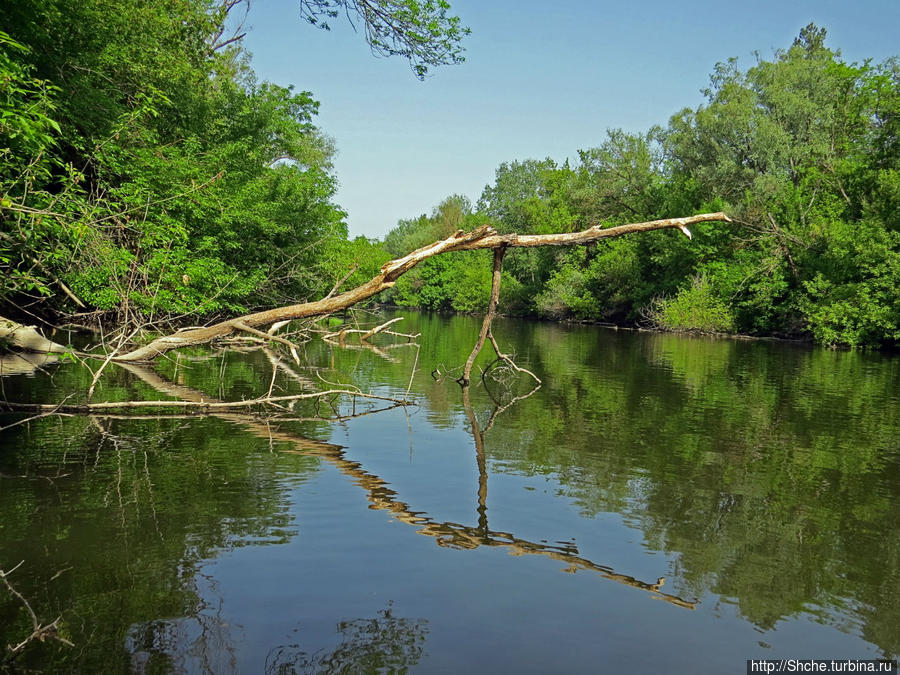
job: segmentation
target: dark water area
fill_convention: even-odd
[[[446,374],[463,363],[479,329],[475,318],[407,314],[400,330],[422,334],[417,344],[391,347],[388,335],[374,338],[380,349],[339,349],[317,339],[305,344],[302,366],[276,367],[263,349],[215,353],[199,350],[159,361],[152,370],[109,365],[92,400],[161,399],[190,392],[211,399],[251,398],[269,390],[284,395],[346,382],[383,395],[414,398],[416,405],[340,421],[271,421],[233,413],[204,416],[125,414],[41,418],[0,431],[0,569],[44,624],[60,617],[59,634],[74,643],[34,642],[9,668],[65,672],[218,673],[427,672],[745,672],[747,659],[896,658],[900,653],[900,358],[894,355],[831,351],[781,343],[721,340],[498,319],[493,330],[501,345],[544,381],[536,392],[524,376],[477,380],[466,393]],[[0,379],[7,400],[53,402],[81,400],[92,376],[81,363],[59,362]],[[23,603],[0,584],[0,645],[17,644],[33,630]],[[297,418],[335,413],[329,404],[295,405]],[[359,399],[338,404],[340,413],[362,412],[374,406]],[[0,427],[23,418],[4,415]]]

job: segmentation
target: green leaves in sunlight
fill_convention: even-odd
[[[337,185],[330,166],[334,143],[313,125],[318,105],[310,93],[256,81],[238,44],[217,45],[227,14],[199,0],[155,5],[134,1],[89,0],[73,7],[49,0],[29,0],[0,8],[0,22],[10,33],[0,36],[0,76],[5,84],[0,113],[5,150],[0,171],[0,219],[0,271],[9,281],[0,290],[0,306],[4,311],[25,305],[66,312],[74,300],[59,291],[65,285],[88,308],[102,311],[119,321],[187,314],[206,316],[322,294],[328,290],[337,258],[321,254],[347,238],[343,212],[331,201]]]
[[[301,16],[314,26],[329,30],[333,20],[345,14],[353,25],[361,24],[367,41],[373,53],[382,56],[400,56],[407,59],[416,77],[423,80],[431,67],[464,62],[462,40],[471,30],[461,24],[459,17],[449,15],[450,3],[445,0],[300,0]]]
[[[557,318],[648,325],[661,329],[801,337],[836,346],[873,347],[897,345],[900,320],[900,220],[900,61],[849,63],[825,44],[826,30],[811,24],[803,29],[792,45],[744,70],[735,58],[715,65],[703,105],[676,113],[665,128],[655,127],[643,134],[610,129],[603,144],[579,152],[576,163],[532,159],[503,163],[480,197],[472,224],[491,223],[499,232],[524,234],[569,231],[725,210],[736,222],[700,225],[692,241],[662,231],[600,242],[581,250],[511,250],[504,269],[518,286],[501,304],[500,311]],[[394,298],[400,304],[449,309],[457,292],[439,288],[433,279],[452,286],[456,262],[438,263],[407,282]],[[391,253],[400,254],[399,242],[420,245],[442,233],[433,216],[402,222],[384,240]]]

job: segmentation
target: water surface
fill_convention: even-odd
[[[94,400],[205,396],[206,400],[251,398],[268,390],[283,394],[345,381],[384,395],[413,397],[417,405],[336,422],[267,420],[243,415],[136,417],[125,414],[43,418],[0,431],[0,570],[23,563],[8,579],[44,623],[61,616],[60,631],[75,647],[35,642],[17,662],[18,667],[75,672],[460,672],[743,672],[749,658],[897,658],[900,648],[900,359],[887,355],[837,352],[772,342],[744,342],[499,320],[494,329],[500,343],[544,381],[533,394],[527,377],[490,379],[462,393],[450,371],[464,362],[479,327],[473,318],[407,314],[402,330],[422,334],[416,347],[374,338],[381,349],[341,349],[315,340],[305,345],[303,366],[276,366],[266,351],[194,352],[158,362],[153,371],[109,366]],[[80,401],[91,375],[78,363],[51,363],[36,371],[0,378],[8,400]],[[0,644],[17,643],[32,631],[20,601],[0,586]],[[366,411],[369,404],[360,401],[295,407],[295,417]],[[0,426],[23,418],[3,415]]]

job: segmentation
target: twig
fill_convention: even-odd
[[[332,340],[337,337],[341,342],[344,335],[355,333],[361,334],[360,340],[365,341],[394,323],[403,320],[404,317],[396,317],[388,321],[371,329],[355,329],[343,328],[336,332],[326,333],[323,337],[324,340]],[[396,333],[388,331],[389,334],[400,335],[404,337],[413,338],[418,337],[418,335],[411,336],[411,335]]]
[[[331,416],[314,416],[308,417],[282,414],[278,412],[263,416],[257,413],[235,412],[211,413],[212,416],[235,422],[251,423],[272,420],[280,422],[339,422],[400,408],[414,407],[416,404],[411,403],[397,403],[378,408],[374,408],[350,414]],[[91,413],[91,417],[106,420],[190,420],[206,415],[203,411],[169,414],[126,414],[104,413]],[[291,411],[287,408],[279,405],[279,409],[287,413]]]
[[[386,328],[396,322],[403,320],[404,317],[396,317],[380,325],[373,328],[367,332],[364,333],[360,338],[361,341],[366,341],[373,336]]]
[[[491,342],[498,359],[503,361],[516,371],[530,375],[539,386],[542,382],[534,373],[527,369],[518,366],[510,356],[501,352],[490,328],[488,330],[488,338]],[[487,372],[490,366],[482,372],[482,379]]]
[[[128,339],[129,340],[140,330],[140,326],[137,326],[128,336],[127,338],[120,338],[119,343],[109,354],[101,366],[93,375],[91,383],[88,390],[87,397],[89,400],[93,394],[95,386],[100,376],[105,368],[118,352]]]
[[[341,279],[337,281],[329,292],[325,297],[325,299],[332,297],[337,291],[356,270],[358,269],[359,265],[355,264]]]
[[[414,363],[411,372],[408,386],[405,394],[405,398],[408,399],[417,365],[420,350],[418,345],[416,345],[417,348]]]
[[[308,399],[320,399],[332,396],[356,396],[369,399],[388,401],[402,405],[411,405],[412,402],[387,396],[365,393],[358,390],[344,389],[331,389],[319,392],[278,396],[265,396],[239,401],[189,401],[167,400],[135,401],[90,403],[74,405],[32,404],[0,401],[0,410],[13,411],[27,411],[57,413],[89,413],[100,410],[113,410],[121,408],[200,408],[206,410],[221,410],[242,408]]]
[[[59,409],[62,405],[64,401],[73,396],[70,394],[57,406],[53,410],[20,420],[4,427],[0,427],[0,432],[5,431],[16,426],[59,413]]]
[[[0,578],[11,594],[21,602],[29,615],[33,628],[32,633],[16,645],[7,645],[10,656],[14,656],[21,652],[30,642],[36,639],[42,642],[49,638],[57,640],[70,647],[75,646],[72,642],[58,635],[58,625],[63,616],[60,616],[47,625],[41,625],[35,613],[27,599],[10,584],[7,577],[23,564],[23,560],[8,572],[0,571]]]
[[[293,359],[299,365],[300,361],[299,356],[296,350],[296,345],[289,341],[281,337],[264,332],[251,327],[237,320],[233,325],[237,328],[244,331],[261,338],[274,341],[288,346]]]
[[[525,394],[513,398],[506,404],[501,406],[494,398],[486,385],[485,390],[490,398],[495,402],[495,408],[481,434],[486,434],[492,428],[498,416],[503,412],[514,405],[514,404],[531,396],[539,390],[542,386],[539,382],[532,390]]]

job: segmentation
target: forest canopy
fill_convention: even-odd
[[[230,34],[229,12],[241,11],[241,0],[165,0],[157,3],[140,0],[24,0],[0,5],[0,54],[2,162],[0,166],[0,275],[0,306],[5,314],[32,320],[76,313],[101,313],[103,320],[120,325],[181,317],[190,321],[322,295],[355,264],[360,278],[377,268],[382,255],[365,240],[348,241],[345,215],[333,199],[337,183],[331,164],[335,143],[314,124],[318,103],[311,93],[256,80],[238,33]],[[309,9],[328,3],[304,2]]]
[[[612,129],[601,146],[580,151],[576,162],[528,159],[503,163],[474,206],[464,197],[450,196],[429,214],[401,222],[385,237],[385,247],[395,256],[464,224],[490,222],[501,232],[535,233],[575,231],[599,222],[606,225],[723,210],[736,222],[699,224],[692,242],[657,232],[638,237],[611,239],[583,248],[511,251],[505,262],[501,311],[545,317],[646,325],[664,329],[812,338],[825,345],[895,346],[900,338],[900,62],[850,64],[825,44],[826,29],[809,24],[791,45],[743,70],[735,58],[715,66],[701,106],[676,112],[666,126],[635,133]],[[489,261],[484,253],[477,265],[460,257],[430,260],[398,282],[392,298],[399,305],[472,312],[486,304]]]
[[[654,232],[579,246],[511,251],[505,262],[499,310],[504,313],[686,330],[811,338],[828,346],[896,346],[900,333],[900,61],[848,63],[826,43],[826,29],[809,24],[791,45],[742,69],[736,58],[715,65],[701,105],[674,113],[667,125],[635,133],[612,128],[601,146],[580,150],[576,161],[524,159],[503,163],[477,201],[453,194],[428,214],[399,222],[381,242],[349,237],[344,213],[335,201],[334,142],[315,123],[318,104],[312,93],[257,80],[229,15],[246,8],[243,1],[23,0],[0,5],[0,154],[0,314],[31,322],[59,323],[78,315],[117,325],[198,322],[321,297],[352,270],[347,287],[369,280],[385,261],[463,229],[489,224],[501,233],[544,234],[724,210],[735,222],[701,223],[692,241]],[[325,29],[343,16],[360,25],[375,54],[405,57],[419,78],[435,66],[462,62],[461,40],[468,32],[443,0],[300,0],[297,17]],[[482,311],[488,303],[492,263],[487,250],[433,257],[399,280],[385,299],[398,305],[438,310]]]

